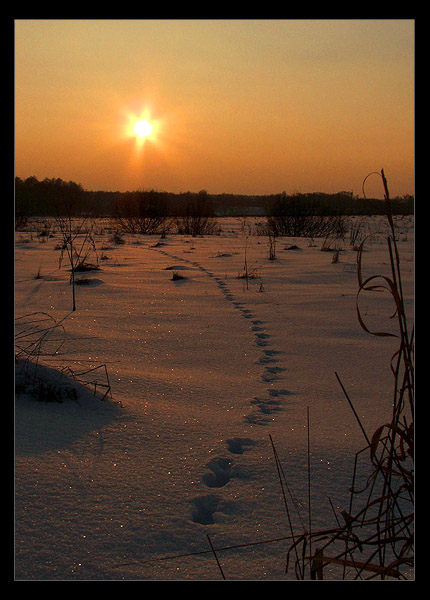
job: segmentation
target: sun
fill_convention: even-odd
[[[135,105],[134,107],[130,106],[122,108],[122,118],[119,124],[119,130],[121,139],[130,141],[137,151],[140,152],[147,148],[151,148],[161,144],[160,136],[163,124],[161,119],[152,112],[149,107]]]
[[[152,133],[153,127],[147,120],[143,119],[138,121],[134,124],[133,131],[139,138],[144,138],[148,137]]]

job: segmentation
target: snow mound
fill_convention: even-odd
[[[48,451],[64,449],[93,430],[97,430],[115,420],[120,412],[119,404],[109,401],[101,401],[102,396],[76,380],[62,371],[43,365],[20,361],[16,364],[15,373],[16,400],[15,407],[15,417],[16,433],[15,444],[17,456],[28,455],[35,455]]]

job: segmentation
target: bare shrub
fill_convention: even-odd
[[[207,192],[203,190],[196,194],[191,194],[186,204],[183,209],[182,215],[176,218],[176,226],[179,234],[190,235],[194,237],[202,235],[211,235],[218,232],[219,228],[215,216],[212,204],[209,200]]]
[[[267,226],[274,236],[305,237],[325,237],[329,235],[336,237],[343,237],[346,232],[346,225],[345,216],[338,214],[325,214],[323,210],[316,204],[311,204],[303,200],[300,195],[288,196],[282,194],[277,197],[272,206],[267,217]]]
[[[94,269],[98,269],[98,258],[95,243],[92,237],[92,227],[86,226],[86,218],[75,221],[69,216],[67,217],[57,216],[56,220],[61,232],[63,239],[59,260],[59,268],[61,268],[64,255],[66,254],[71,268],[70,283],[72,286],[72,310],[76,311],[75,282],[75,273],[78,271],[85,271]],[[91,254],[95,254],[97,264],[89,263],[88,259]]]
[[[138,234],[163,234],[169,227],[167,212],[167,202],[164,194],[152,190],[150,191],[138,191],[125,193],[115,204],[113,215],[113,222],[118,231],[125,233]]]

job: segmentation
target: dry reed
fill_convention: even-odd
[[[396,336],[399,340],[399,346],[391,360],[391,369],[394,379],[392,421],[380,425],[371,436],[368,435],[338,374],[335,375],[360,427],[367,445],[356,454],[348,510],[340,512],[344,523],[337,519],[337,527],[322,531],[306,531],[294,540],[288,551],[286,568],[287,572],[293,557],[297,579],[324,579],[324,568],[338,569],[334,576],[338,579],[407,579],[414,568],[414,393],[413,332],[409,334],[403,299],[399,258],[386,178],[383,169],[380,174],[382,179],[390,234],[387,238],[391,269],[391,276],[372,275],[364,280],[362,273],[362,256],[365,240],[361,243],[357,256],[358,291],[357,296],[357,313],[359,324],[367,333],[377,336]],[[358,300],[363,291],[375,291],[382,289],[388,290],[394,302],[398,326],[398,334],[381,331],[370,331],[360,310]],[[370,472],[363,490],[358,487],[359,461],[363,456],[367,458],[366,462]]]

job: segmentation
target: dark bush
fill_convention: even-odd
[[[324,210],[318,203],[308,201],[299,194],[291,196],[282,194],[277,196],[270,209],[267,218],[267,226],[270,232],[275,236],[302,237],[325,237],[329,236],[338,237],[342,237],[346,234],[347,226],[346,221],[344,216],[333,211]]]
[[[177,233],[195,236],[204,235],[210,235],[218,232],[218,225],[216,220],[213,206],[206,191],[202,190],[197,194],[190,194],[184,207],[181,216],[176,219]]]
[[[152,191],[145,191],[127,192],[116,202],[113,214],[113,219],[118,229],[123,232],[137,234],[159,234],[164,232],[168,228],[167,215],[167,205],[166,196],[162,193],[158,192]]]

